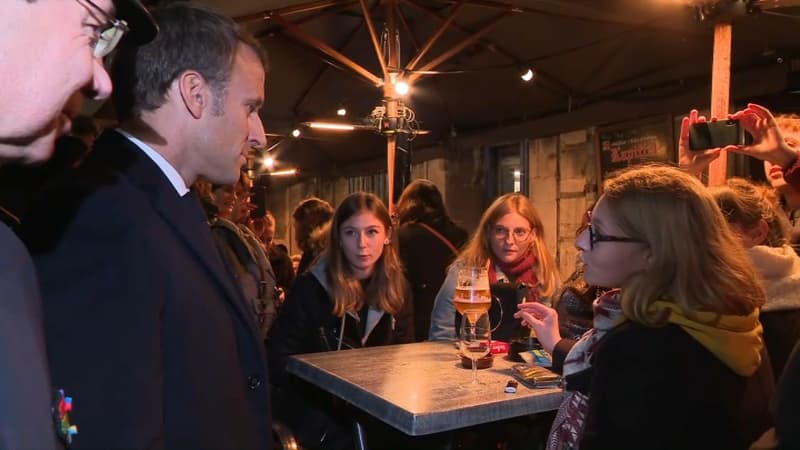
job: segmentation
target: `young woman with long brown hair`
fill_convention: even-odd
[[[358,192],[347,196],[335,211],[330,231],[328,247],[309,270],[299,276],[272,330],[268,352],[273,388],[274,415],[292,428],[304,448],[338,448],[338,439],[348,440],[349,425],[341,422],[343,415],[334,413],[327,399],[321,400],[319,395],[291,384],[284,369],[289,355],[413,342],[413,311],[408,289],[395,247],[391,218],[382,201],[374,194]]]

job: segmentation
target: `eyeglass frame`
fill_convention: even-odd
[[[508,229],[508,228],[497,225],[491,228],[492,236],[497,240],[503,241],[507,239],[510,235],[514,241],[518,243],[521,242],[526,242],[530,237],[533,232],[533,229],[525,229],[526,233],[524,238],[518,238],[516,235],[516,231],[524,229],[522,228]],[[498,235],[498,230],[503,230],[501,235]]]
[[[94,42],[92,46],[92,51],[95,58],[101,59],[107,56],[118,46],[125,34],[131,30],[126,21],[117,18],[111,15],[98,5],[91,0],[75,0],[79,3],[86,7],[83,2],[89,5],[94,11],[99,13],[107,23],[98,25]],[[109,45],[107,49],[98,53],[97,47],[100,42],[104,41],[102,37],[104,33],[112,28],[116,29],[120,34],[118,38],[113,43],[113,45]],[[108,39],[104,42],[111,42]]]
[[[591,222],[591,211],[587,211],[587,213],[589,220],[586,227],[589,233],[590,250],[594,250],[595,244],[598,242],[624,242],[640,243],[644,242],[640,239],[635,238],[611,235],[596,232]]]

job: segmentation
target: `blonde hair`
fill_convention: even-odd
[[[760,220],[764,220],[768,226],[768,232],[763,244],[772,247],[782,247],[790,242],[790,226],[787,217],[780,207],[771,189],[764,186],[757,185],[743,178],[732,178],[727,180],[725,185],[721,186],[710,187],[709,190],[715,199],[727,221],[732,224],[740,226],[747,230],[751,229],[757,225]]]
[[[776,123],[782,132],[800,133],[800,115],[792,113],[779,113],[774,115]]]
[[[352,270],[344,254],[341,243],[341,227],[344,222],[358,213],[367,212],[372,213],[385,227],[387,237],[391,236],[392,228],[391,218],[381,199],[370,193],[356,192],[345,198],[336,210],[330,227],[329,244],[326,250],[328,262],[326,277],[331,289],[334,301],[333,314],[340,318],[347,312],[358,312],[366,303],[390,314],[398,313],[409,296],[409,290],[396,249],[396,239],[391,239],[389,244],[384,246],[382,254],[376,263],[373,273],[366,287],[362,288],[361,281],[353,277]]]
[[[689,317],[697,317],[692,313],[702,311],[730,315],[746,315],[765,303],[765,294],[756,271],[746,253],[711,195],[698,179],[676,168],[660,165],[644,165],[623,171],[604,183],[603,199],[624,234],[648,244],[651,254],[646,270],[633,275],[622,287],[622,306],[626,317],[650,326],[664,325],[667,317],[649,310],[652,303],[659,300],[673,301]]]
[[[473,266],[483,266],[493,255],[491,248],[492,235],[495,224],[504,216],[510,213],[517,213],[527,220],[532,230],[531,235],[533,240],[531,244],[536,251],[537,263],[535,270],[540,284],[540,294],[546,297],[551,296],[560,288],[561,281],[559,273],[553,257],[548,250],[545,241],[543,225],[538,213],[528,198],[521,193],[510,193],[497,198],[487,209],[482,216],[478,227],[460,253],[454,264],[461,264]]]

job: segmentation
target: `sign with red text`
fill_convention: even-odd
[[[673,140],[672,119],[667,116],[658,116],[626,123],[597,128],[595,143],[597,158],[598,187],[602,190],[602,183],[612,172],[646,162],[660,162],[673,163],[677,162]]]

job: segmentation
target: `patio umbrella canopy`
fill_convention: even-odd
[[[240,22],[257,36],[269,53],[270,69],[267,80],[267,101],[261,115],[271,138],[275,158],[309,173],[379,157],[386,154],[386,137],[376,132],[375,108],[382,106],[390,76],[411,81],[410,93],[397,99],[414,113],[414,126],[431,132],[414,138],[415,149],[434,145],[450,137],[577,110],[604,101],[642,103],[669,97],[693,87],[710,85],[714,22],[724,17],[733,20],[732,75],[755,68],[783,64],[790,73],[793,58],[800,56],[800,41],[795,37],[800,18],[793,1],[601,0],[516,0],[508,2],[489,0],[323,0],[313,1],[201,0]],[[313,130],[301,124],[320,120],[346,122],[370,129],[340,132]],[[526,83],[520,76],[530,69],[534,78]],[[299,139],[287,137],[297,127],[302,133]],[[340,106],[347,110],[346,117],[336,116]]]

